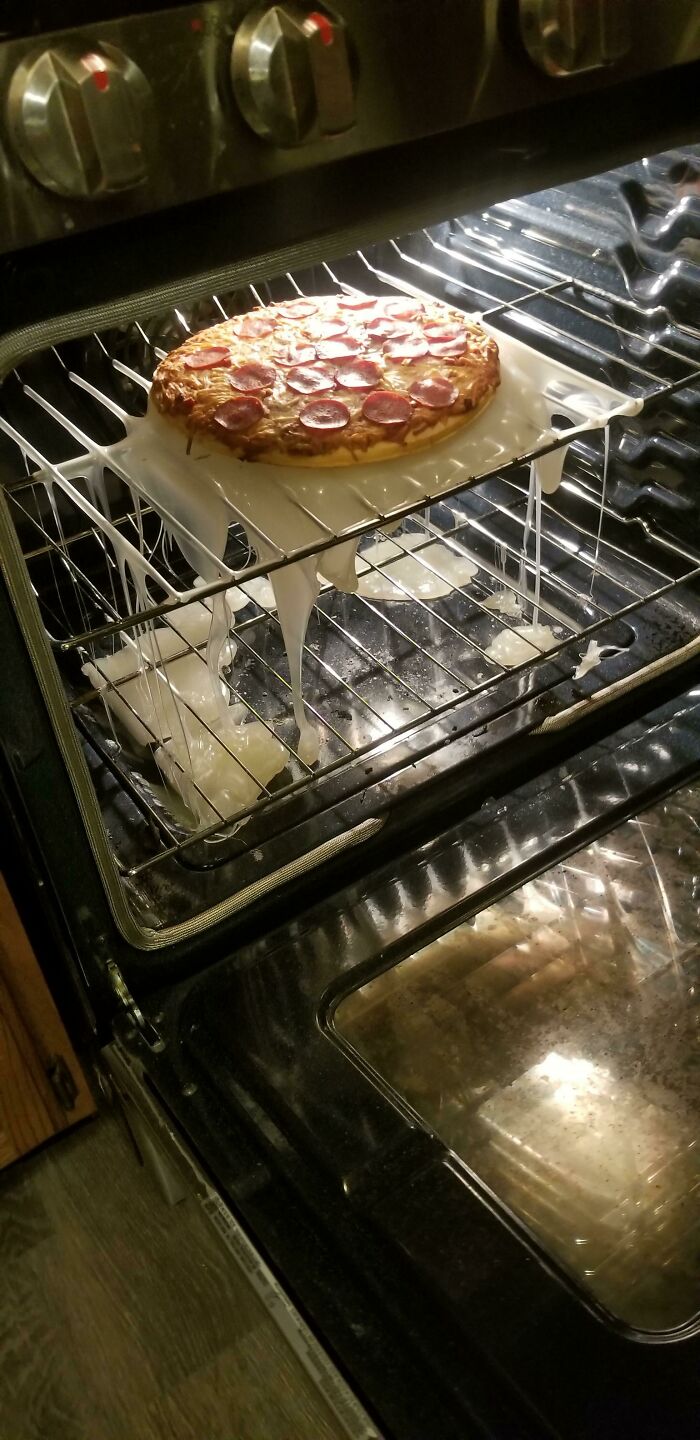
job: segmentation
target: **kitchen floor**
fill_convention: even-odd
[[[344,1434],[193,1200],[166,1207],[147,1172],[139,1165],[119,1117],[108,1113],[0,1175],[0,1440],[340,1440]]]

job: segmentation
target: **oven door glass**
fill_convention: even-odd
[[[553,1260],[610,1315],[634,1330],[662,1332],[688,1325],[700,1307],[700,1155],[697,1143],[700,1102],[700,787],[679,792],[436,940],[344,998],[335,1012],[335,1031],[444,1143]]]

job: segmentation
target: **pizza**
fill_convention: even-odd
[[[467,424],[492,399],[500,380],[498,346],[477,321],[439,300],[376,296],[353,292],[327,296],[303,297],[254,309],[192,336],[162,360],[155,371],[149,404],[161,416],[180,427],[190,437],[218,445],[239,459],[283,466],[345,466],[393,458],[437,442]]]

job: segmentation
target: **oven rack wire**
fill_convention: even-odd
[[[534,559],[524,548],[527,512],[520,471],[545,449],[523,455],[465,487],[464,479],[427,506],[425,496],[281,557],[271,564],[230,563],[222,580],[194,590],[168,564],[159,520],[146,500],[124,502],[120,513],[108,519],[70,481],[80,475],[80,458],[51,463],[35,443],[29,415],[33,406],[52,417],[84,451],[99,445],[33,384],[17,376],[25,403],[25,430],[0,414],[0,425],[21,455],[25,472],[9,482],[5,490],[27,540],[24,555],[31,572],[47,565],[53,583],[39,593],[45,621],[55,652],[99,663],[114,639],[160,619],[182,644],[167,659],[204,654],[178,630],[178,610],[193,598],[202,601],[232,586],[243,587],[291,561],[398,522],[411,523],[410,549],[403,530],[392,532],[390,560],[366,563],[375,574],[405,556],[432,576],[440,574],[434,546],[442,546],[478,565],[479,583],[465,585],[472,613],[487,626],[495,620],[489,601],[499,591],[526,615],[533,600]],[[155,853],[121,866],[131,877],[208,839],[218,841],[246,818],[260,813],[485,690],[506,673],[473,628],[468,634],[440,605],[415,595],[391,572],[392,583],[423,623],[429,640],[405,621],[395,607],[356,596],[353,603],[364,619],[399,646],[401,665],[382,658],[349,620],[327,603],[327,589],[314,606],[317,624],[361,664],[379,670],[392,695],[402,698],[402,715],[392,715],[349,673],[306,643],[305,660],[363,721],[349,736],[307,686],[307,706],[327,742],[321,765],[312,768],[300,756],[289,731],[290,689],[277,643],[275,661],[256,640],[263,629],[280,639],[276,613],[253,601],[233,632],[240,655],[263,673],[263,684],[276,696],[275,714],[228,678],[232,699],[286,746],[290,779],[271,786],[256,784],[258,799],[228,816],[206,801],[215,816],[211,824],[188,833],[158,804],[89,713],[100,692],[82,687],[70,696],[75,722],[149,823],[158,843]],[[513,256],[512,267],[459,251],[465,228],[457,221],[445,230],[383,245],[322,271],[326,289],[374,288],[422,297],[435,292],[482,314],[545,349],[575,341],[578,368],[612,367],[616,384],[649,405],[700,380],[696,357],[679,348],[647,340],[640,364],[640,311],[633,301]],[[567,526],[553,501],[543,501],[543,561],[539,614],[562,636],[546,655],[553,659],[576,639],[584,645],[653,601],[660,600],[700,573],[697,557],[664,534],[618,514],[600,495],[600,456],[594,453],[564,485],[590,516],[590,527]],[[121,605],[116,564],[108,543],[112,526],[133,551],[145,525],[152,553],[139,559],[143,574],[167,596],[144,610]],[[148,390],[148,372],[166,352],[147,321],[135,327],[140,347],[140,368],[120,358],[114,336],[93,337],[103,363],[136,393]],[[235,314],[254,304],[304,294],[305,276],[290,275],[236,297]],[[230,312],[216,295],[202,320],[176,311],[165,324],[170,343]],[[68,386],[93,398],[119,420],[126,412],[110,393],[67,366],[57,353]],[[636,556],[630,568],[628,547],[619,542],[626,525],[642,526],[666,562]],[[38,502],[46,477],[61,481],[61,515]],[[108,683],[129,707],[123,687],[140,672],[134,671]],[[407,652],[431,676],[426,685],[405,661]],[[72,620],[61,598],[66,583],[76,598]],[[507,603],[498,628],[512,629]],[[507,673],[528,672],[535,659],[529,659]],[[574,578],[567,578],[561,559],[573,563]],[[102,585],[95,582],[95,556],[102,570]],[[244,552],[233,527],[237,560]]]

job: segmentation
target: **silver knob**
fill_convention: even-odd
[[[8,91],[8,124],[18,153],[29,172],[43,186],[62,195],[72,197],[94,197],[131,188],[145,179],[148,170],[144,147],[150,88],[141,71],[125,54],[110,44],[96,44],[93,48],[70,41],[27,57],[13,74]]]
[[[347,130],[354,122],[354,90],[344,25],[320,11],[295,4],[259,6],[252,10],[236,31],[232,50],[231,71],[234,92],[244,118],[256,133],[284,147],[299,144],[316,133],[331,135]]]
[[[564,76],[614,64],[626,55],[632,44],[630,0],[520,0],[520,28],[523,41],[530,56],[539,67],[551,76]]]

